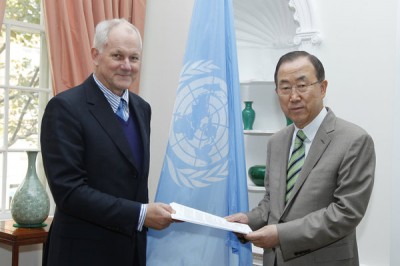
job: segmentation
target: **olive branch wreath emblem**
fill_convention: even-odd
[[[167,154],[165,163],[171,177],[176,184],[180,186],[184,186],[190,188],[195,188],[206,187],[216,182],[223,181],[228,174],[228,161],[227,156],[212,164],[214,166],[207,165],[204,167],[187,167],[187,166],[180,168],[176,165],[168,152]],[[199,61],[186,63],[183,67],[180,76],[177,100],[178,102],[179,94],[183,88],[198,78],[220,68],[213,64],[211,60],[201,60]],[[218,79],[220,85],[222,81],[226,89],[226,83],[222,79]],[[169,150],[173,152],[169,142]],[[222,91],[224,89],[219,85],[219,86]],[[226,103],[223,108],[227,108]],[[172,131],[170,135],[174,135]]]

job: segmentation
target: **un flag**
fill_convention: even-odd
[[[168,203],[175,202],[222,217],[235,213],[248,211],[247,184],[244,153],[243,133],[235,35],[231,0],[195,0],[192,18],[183,65],[176,97],[168,143],[155,201]],[[174,266],[205,265],[241,265],[245,266],[252,265],[251,244],[241,245],[234,234],[226,231],[187,223],[177,223],[162,231],[149,230],[147,264],[151,266],[168,265]]]

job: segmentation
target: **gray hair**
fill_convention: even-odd
[[[109,20],[105,20],[97,24],[94,37],[93,46],[95,48],[100,52],[102,52],[106,44],[107,44],[110,31],[117,26],[123,24],[127,25],[129,29],[133,32],[137,32],[136,33],[138,36],[140,44],[140,48],[142,48],[142,41],[140,33],[138,29],[132,24],[125,19],[113,19]]]

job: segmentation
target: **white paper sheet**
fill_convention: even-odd
[[[173,219],[192,223],[224,230],[245,234],[252,232],[251,228],[246,224],[237,223],[231,222],[226,221],[224,218],[192,208],[173,202],[169,205],[177,212],[170,215]]]

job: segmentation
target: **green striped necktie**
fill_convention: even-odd
[[[302,130],[298,130],[295,140],[293,149],[288,165],[287,172],[287,176],[286,195],[285,202],[287,202],[290,196],[303,165],[305,160],[305,148],[304,143],[303,143],[306,138],[306,136]]]

